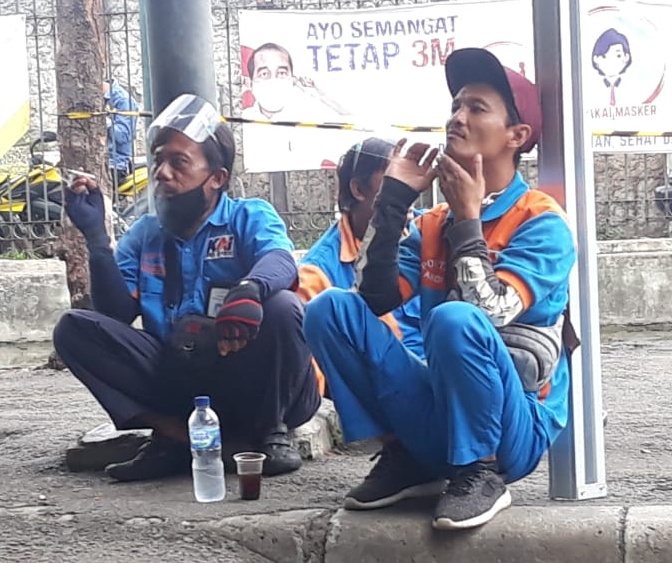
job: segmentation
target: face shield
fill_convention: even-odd
[[[149,146],[153,146],[159,132],[165,128],[180,132],[196,143],[202,143],[209,137],[216,141],[215,132],[221,121],[220,115],[212,104],[194,94],[182,94],[174,100],[154,119],[149,128],[147,134]]]

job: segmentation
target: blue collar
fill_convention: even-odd
[[[206,222],[216,226],[226,226],[229,222],[231,210],[231,205],[232,201],[225,191],[223,191],[220,197],[218,204],[207,219]]]
[[[491,221],[499,218],[511,209],[512,207],[524,193],[530,190],[530,188],[523,178],[520,172],[516,172],[511,182],[503,192],[489,205],[483,209],[481,216],[481,222]]]

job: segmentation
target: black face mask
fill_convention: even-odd
[[[195,188],[181,194],[176,194],[169,198],[158,194],[155,198],[156,209],[157,215],[163,227],[171,233],[175,235],[180,236],[193,227],[206,210],[207,203],[206,202],[204,185],[208,179]]]

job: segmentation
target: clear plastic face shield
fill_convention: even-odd
[[[215,132],[221,121],[220,115],[212,104],[194,94],[182,94],[172,102],[154,119],[149,128],[147,134],[149,145],[153,146],[159,132],[165,128],[180,132],[196,143],[203,143],[209,136],[216,141]]]
[[[221,118],[214,106],[202,98],[193,94],[182,94],[170,103],[153,121],[150,125],[147,132],[147,140],[151,149],[156,150],[155,144],[159,134],[167,129],[179,132],[183,134],[192,141],[200,144],[206,141],[209,137],[219,144],[215,133],[221,122]],[[155,167],[153,166],[149,181],[150,194],[149,203],[149,209],[153,212],[157,212],[157,194],[158,186],[155,174]]]

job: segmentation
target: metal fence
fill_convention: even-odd
[[[670,235],[671,202],[659,187],[670,184],[664,155],[617,155],[597,154],[595,158],[595,182],[598,237],[602,239],[652,237],[666,237]],[[31,169],[29,147],[44,131],[56,131],[56,53],[55,0],[0,0],[0,15],[25,14],[29,56],[31,107],[31,129],[29,134],[0,161],[0,168],[11,181]],[[298,247],[307,247],[333,221],[336,198],[335,176],[330,171],[294,172],[279,175],[245,174],[239,168],[237,179],[231,188],[235,195],[264,197],[273,203],[286,221],[291,236]],[[239,101],[242,86],[239,55],[238,10],[243,9],[290,8],[298,9],[343,8],[353,9],[400,4],[404,1],[378,0],[327,1],[305,0],[270,3],[263,0],[213,0],[212,12],[219,104],[223,115],[240,115]],[[107,78],[114,78],[125,87],[142,108],[143,102],[143,82],[138,0],[107,0],[104,14],[107,64],[104,71]],[[0,254],[12,248],[37,249],[46,255],[55,236],[59,217],[53,217],[52,210],[34,211],[30,205],[24,210],[18,210],[16,199],[5,194],[0,202]],[[143,158],[145,149],[142,122],[137,128],[134,157]],[[536,164],[528,161],[521,169],[532,185],[536,185]],[[36,151],[47,150],[45,160],[55,162],[58,158],[57,152],[50,153],[51,146],[37,142]],[[121,214],[131,198],[115,198],[115,206]],[[234,125],[234,132],[241,152],[241,130]],[[50,189],[48,182],[42,182],[42,190]],[[0,193],[8,185],[0,183]],[[423,206],[432,203],[425,197]]]

